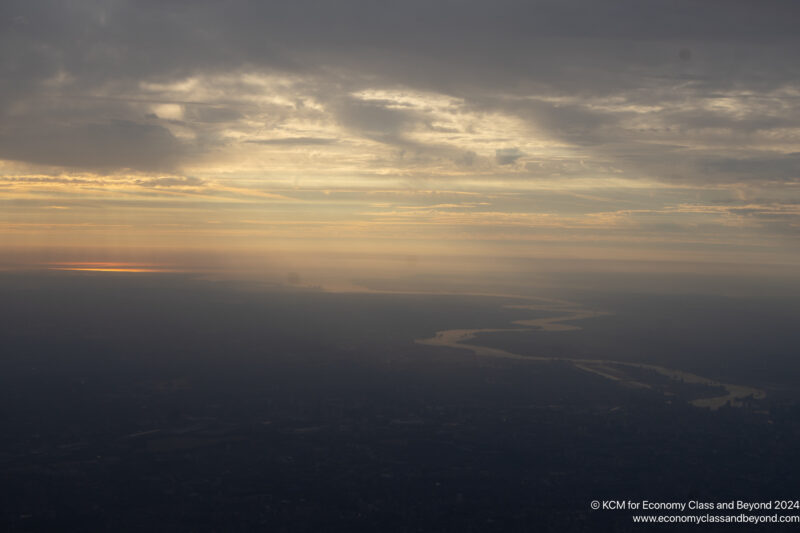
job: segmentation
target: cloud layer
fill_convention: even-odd
[[[428,106],[404,107],[395,100],[355,99],[352,94],[371,89],[402,89],[460,99],[453,113],[497,113],[520,120],[540,137],[577,147],[596,159],[614,161],[627,173],[645,173],[658,179],[733,181],[752,179],[787,180],[797,178],[791,155],[797,139],[798,65],[791,59],[800,52],[794,23],[800,11],[795,2],[632,2],[406,2],[391,5],[349,0],[338,2],[4,2],[1,9],[0,106],[4,125],[0,137],[0,158],[52,165],[85,168],[170,169],[230,143],[221,132],[226,123],[259,122],[264,144],[294,143],[269,134],[283,121],[312,114],[302,103],[313,100],[324,119],[356,136],[426,156],[439,153],[445,144],[458,152],[458,140],[450,141]],[[294,106],[252,109],[254,86],[240,81],[243,73],[287,79],[279,88]],[[189,80],[202,80],[204,91],[177,91],[173,89]],[[507,146],[486,147],[486,156],[508,153],[519,139],[510,139]],[[679,156],[686,164],[667,172],[662,162]],[[413,142],[409,132],[430,134],[427,142]],[[507,166],[510,155],[497,155],[496,163]],[[197,101],[169,100],[172,96],[201,99]],[[322,136],[297,135],[302,139],[328,139]]]
[[[800,224],[796,207],[800,202],[800,65],[800,34],[795,30],[800,8],[797,2],[580,0],[492,2],[465,0],[383,3],[363,0],[267,2],[225,1],[8,1],[0,7],[0,188],[29,201],[49,182],[53,188],[42,205],[63,204],[61,195],[72,194],[87,202],[97,189],[144,198],[168,194],[211,198],[213,202],[296,201],[309,207],[283,216],[374,225],[424,223],[468,230],[470,238],[498,227],[492,239],[541,237],[540,229],[587,232],[594,223],[623,239],[671,239],[674,233],[733,236],[733,222],[782,243]],[[420,204],[401,210],[397,201],[367,197],[379,191],[419,191]],[[340,200],[356,188],[361,196],[344,208],[308,198],[326,192]],[[451,191],[455,196],[427,200],[423,191]],[[457,200],[460,193],[479,195],[470,206]]]

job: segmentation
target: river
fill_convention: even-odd
[[[553,312],[559,313],[552,317],[516,320],[512,324],[523,327],[486,329],[454,329],[438,331],[433,338],[415,340],[419,344],[468,350],[479,356],[530,361],[567,361],[577,368],[613,381],[640,388],[653,388],[649,385],[634,379],[619,371],[619,367],[636,368],[652,371],[677,381],[725,389],[725,395],[693,399],[690,403],[698,407],[715,410],[726,405],[737,407],[743,406],[745,398],[760,400],[766,397],[765,391],[754,387],[725,383],[695,374],[652,364],[604,359],[587,359],[547,357],[530,354],[523,355],[510,352],[505,350],[468,343],[480,333],[495,333],[533,331],[563,332],[581,329],[578,325],[570,323],[608,314],[601,311],[592,311],[581,308],[567,302],[556,300],[541,300],[542,304],[506,306],[511,308]]]

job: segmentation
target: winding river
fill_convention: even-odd
[[[417,339],[417,343],[430,346],[448,347],[468,350],[479,356],[530,361],[566,361],[580,369],[626,385],[643,388],[653,388],[649,385],[633,379],[620,371],[618,367],[636,368],[655,372],[673,380],[725,389],[725,394],[718,396],[692,400],[690,404],[700,407],[715,410],[726,405],[741,407],[747,398],[758,400],[765,398],[766,394],[763,390],[752,387],[725,383],[687,372],[652,364],[602,359],[581,359],[546,357],[533,355],[522,355],[499,349],[468,343],[478,335],[482,333],[537,331],[559,332],[582,329],[571,322],[601,316],[608,313],[587,310],[576,307],[566,302],[554,300],[541,300],[546,303],[538,305],[510,305],[511,308],[561,313],[553,317],[517,320],[512,323],[523,327],[492,329],[459,329],[443,330],[436,333],[434,337],[427,339]]]

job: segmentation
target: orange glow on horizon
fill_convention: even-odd
[[[71,267],[63,267],[59,268],[50,268],[50,270],[67,271],[77,271],[100,272],[114,272],[137,273],[144,273],[151,272],[149,273],[162,272],[173,272],[169,270],[152,269],[132,268],[93,268]]]
[[[54,263],[59,266],[48,267],[49,270],[66,271],[99,272],[134,273],[157,273],[178,272],[174,269],[164,268],[157,266],[140,263],[106,262],[66,262],[64,263]]]

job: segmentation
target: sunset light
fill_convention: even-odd
[[[357,533],[567,533],[677,531],[795,531],[800,521],[800,58],[800,0],[1,0],[0,13],[0,532]]]

